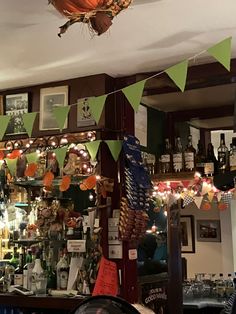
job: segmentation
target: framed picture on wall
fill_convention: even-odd
[[[194,216],[192,215],[184,215],[180,217],[181,235],[181,252],[184,253],[195,253],[195,239],[194,220]]]
[[[88,101],[88,98],[82,98],[77,100],[77,127],[90,126],[92,126],[96,124],[96,123],[92,116]]]
[[[53,109],[54,107],[63,106],[68,106],[68,86],[61,86],[57,87],[47,88],[40,89],[40,116],[39,114],[40,119],[39,126],[40,130],[51,130],[58,129],[57,121],[56,120],[53,114]],[[65,123],[64,128],[67,128],[68,122],[68,118]]]
[[[6,131],[6,135],[21,134],[27,133],[26,132],[24,126],[22,117],[24,113],[28,113],[29,105],[29,94],[27,93],[20,93],[22,94],[18,94],[6,95],[5,102],[5,114],[10,116],[10,120]]]
[[[197,241],[202,242],[221,242],[221,235],[220,220],[197,220]]]

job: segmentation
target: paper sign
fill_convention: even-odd
[[[136,260],[137,258],[137,249],[130,249],[128,252],[129,256],[129,260]]]
[[[117,266],[115,262],[112,262],[102,257],[99,269],[98,275],[93,292],[92,296],[99,295],[111,295],[116,296],[118,292],[118,279]]]
[[[86,248],[85,247],[86,241],[84,240],[68,240],[67,243],[67,248],[68,252],[74,252],[81,253],[86,252]]]

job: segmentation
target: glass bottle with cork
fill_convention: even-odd
[[[165,143],[163,152],[161,156],[160,157],[160,172],[163,173],[170,173],[171,171],[171,147],[170,142],[168,138],[165,138]]]
[[[217,173],[217,160],[214,153],[214,148],[212,144],[213,143],[208,143],[207,149],[207,153],[206,160],[204,167],[204,172],[205,176],[212,176]]]
[[[236,170],[236,137],[233,137],[232,140],[232,145],[230,151],[229,157],[229,161],[230,171]]]
[[[176,137],[175,142],[175,146],[173,154],[173,171],[177,173],[183,171],[183,149],[180,137]]]
[[[184,152],[184,153],[185,171],[192,172],[190,171],[194,171],[195,167],[195,157],[196,151],[192,144],[192,135],[189,135],[188,138],[188,143]]]
[[[218,148],[218,169],[219,173],[223,173],[228,170],[229,166],[228,153],[228,149],[226,145],[225,144],[225,135],[226,134],[222,133],[220,135],[220,146]]]
[[[204,175],[204,171],[206,158],[203,145],[199,139],[198,144],[198,149],[195,157],[196,167],[196,171],[200,173],[202,175]]]

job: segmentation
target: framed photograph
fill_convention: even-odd
[[[57,123],[55,118],[53,114],[53,108],[59,106],[68,106],[68,86],[61,86],[57,87],[49,88],[44,88],[40,90],[40,119],[39,126],[40,130],[51,130],[58,129]],[[68,123],[67,119],[63,128],[67,128]]]
[[[221,235],[220,220],[197,220],[197,241],[204,242],[221,242]]]
[[[10,116],[10,120],[6,131],[6,135],[21,134],[27,133],[24,127],[22,116],[24,113],[28,113],[29,103],[29,94],[27,93],[20,93],[22,94],[18,94],[6,95],[5,102],[5,114]]]
[[[195,253],[195,239],[194,220],[194,216],[192,215],[185,215],[187,216],[182,216],[180,217],[181,235],[181,252],[184,253]]]
[[[82,98],[77,100],[77,127],[90,126],[92,126],[96,124],[95,120],[93,120],[91,112],[88,101],[88,98]]]

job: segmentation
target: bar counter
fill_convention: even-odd
[[[221,312],[224,307],[225,303],[225,301],[220,301],[216,299],[212,298],[200,298],[198,299],[194,299],[184,300],[183,303],[184,314],[191,313],[212,313],[216,314]]]
[[[25,313],[32,313],[32,311],[36,312],[45,313],[52,313],[68,313],[77,307],[84,298],[82,296],[66,297],[57,297],[47,296],[43,297],[35,296],[28,296],[4,293],[5,294],[0,294],[0,302],[1,306],[5,305],[11,307],[18,308]]]

